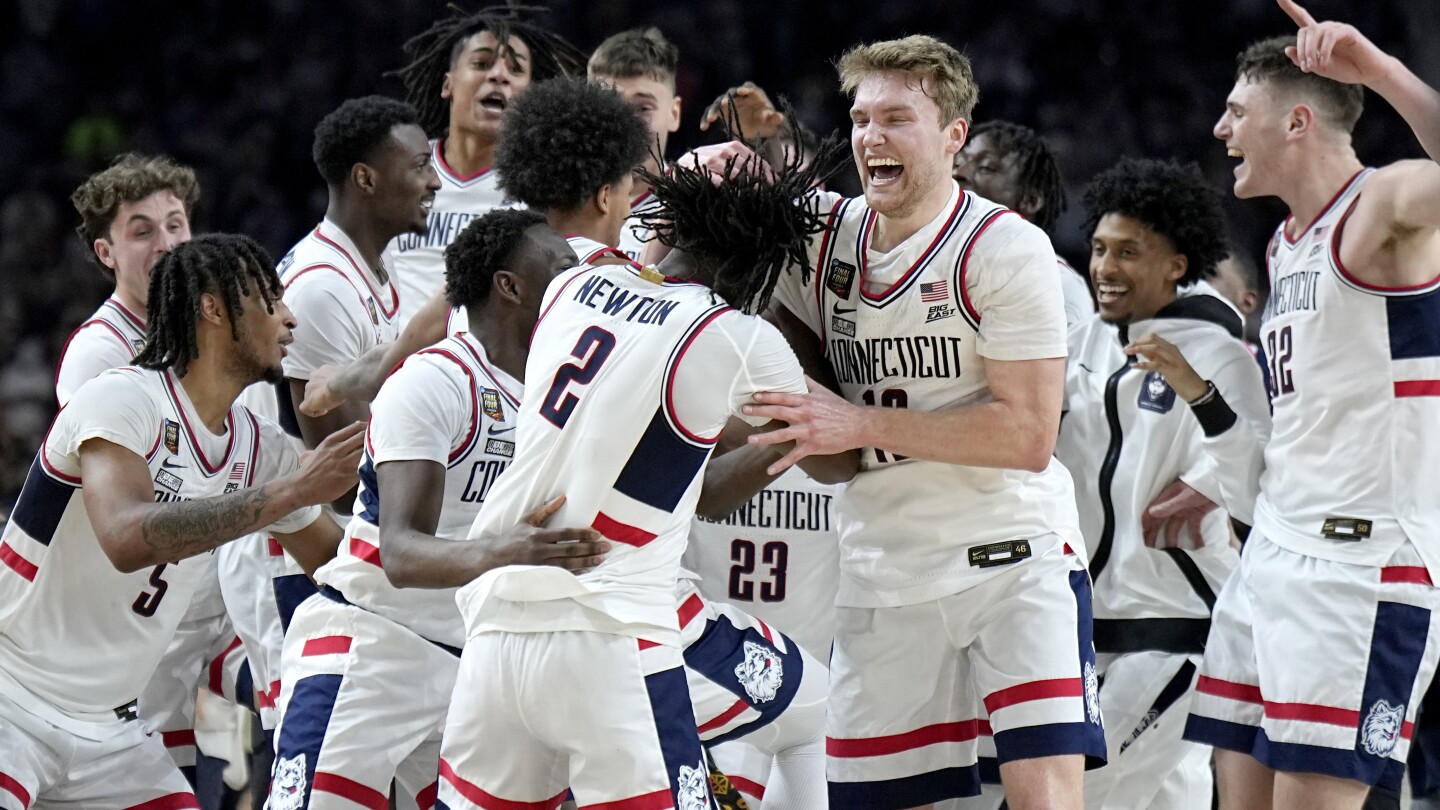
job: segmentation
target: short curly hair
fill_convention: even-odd
[[[526,231],[535,226],[547,224],[544,216],[532,210],[507,208],[498,208],[472,220],[444,251],[445,269],[445,298],[452,307],[477,307],[487,300],[496,273],[506,268],[520,245]]]
[[[500,188],[511,197],[530,207],[545,211],[572,212],[583,206],[602,186],[619,181],[644,161],[650,147],[650,133],[634,108],[609,86],[579,78],[556,78],[534,85],[516,97],[506,116],[494,163]]]
[[[1296,34],[1272,37],[1252,44],[1237,56],[1237,78],[1268,84],[1284,94],[1296,94],[1315,106],[1320,114],[1328,123],[1346,133],[1352,133],[1363,111],[1364,93],[1360,85],[1347,84],[1303,71],[1286,55],[1285,48],[1296,46]]]
[[[106,274],[113,277],[113,271],[101,264],[91,249],[96,240],[109,237],[110,228],[122,205],[137,202],[159,191],[170,190],[183,203],[188,219],[200,197],[200,187],[193,169],[175,162],[167,156],[144,156],[133,152],[118,156],[109,167],[87,178],[71,195],[71,201],[82,220],[75,230],[86,250]]]
[[[1208,185],[1196,164],[1126,157],[1095,177],[1085,191],[1084,202],[1089,213],[1084,228],[1092,237],[1101,218],[1111,213],[1132,217],[1169,241],[1176,251],[1187,257],[1187,269],[1179,284],[1191,284],[1211,271],[1227,254],[1226,223],[1219,195]]]
[[[379,94],[347,100],[321,120],[316,128],[312,154],[315,163],[326,183],[332,187],[342,186],[354,165],[370,158],[376,149],[389,138],[393,127],[418,123],[418,115],[414,106]]]

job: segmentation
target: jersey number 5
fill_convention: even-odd
[[[168,590],[168,583],[161,577],[168,563],[161,563],[153,569],[148,581],[155,591],[141,591],[132,605],[132,610],[137,614],[148,618],[154,615]]]
[[[583,386],[589,384],[595,377],[615,346],[617,340],[612,334],[597,326],[591,326],[583,332],[571,353],[579,362],[565,364],[556,372],[551,385],[539,409],[539,413],[558,428],[563,429],[579,401],[577,395],[569,393],[567,389],[570,385]]]

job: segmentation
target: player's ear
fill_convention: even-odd
[[[1286,123],[1286,131],[1287,139],[1297,138],[1307,133],[1315,126],[1315,111],[1306,104],[1296,104],[1289,112]]]
[[[103,236],[95,240],[93,244],[93,249],[99,261],[107,268],[113,272],[117,270],[117,262],[113,252],[113,246],[109,240]]]
[[[599,188],[592,199],[592,204],[595,206],[598,213],[604,216],[609,214],[614,203],[614,185],[607,183]]]
[[[953,157],[960,151],[968,137],[970,123],[964,117],[955,119],[945,126],[945,132],[947,140],[946,147],[946,153],[951,156],[953,166]]]
[[[351,180],[358,190],[364,193],[373,193],[376,182],[376,174],[373,168],[364,163],[356,163],[351,170]]]
[[[451,83],[451,74],[447,71],[444,77],[440,94],[440,98],[449,100],[453,94]]]
[[[1178,284],[1185,275],[1188,268],[1188,257],[1181,253],[1176,253],[1169,259],[1166,275],[1167,280],[1173,283]]]
[[[492,280],[492,294],[497,294],[512,302],[517,304],[521,302],[521,289],[522,283],[516,273],[502,270],[496,272]]]
[[[1023,193],[1018,205],[1020,214],[1027,220],[1033,220],[1036,215],[1043,207],[1041,199],[1039,195],[1032,191]]]
[[[202,320],[218,325],[225,323],[228,319],[228,313],[220,299],[212,293],[207,292],[201,294],[200,305],[200,316]]]
[[[668,132],[675,133],[679,128],[681,123],[682,113],[682,97],[677,95],[673,98],[671,113],[671,120],[668,126]]]

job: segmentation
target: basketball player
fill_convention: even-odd
[[[515,448],[514,421],[528,340],[546,284],[576,260],[561,236],[546,227],[539,213],[498,208],[471,223],[447,250],[447,293],[455,306],[476,313],[476,331],[453,336],[413,356],[390,376],[373,405],[361,475],[360,511],[351,521],[338,556],[315,575],[322,591],[299,606],[286,637],[282,707],[271,799],[271,807],[385,807],[393,781],[422,808],[433,804],[441,734],[465,634],[455,600],[455,588],[495,566],[512,563],[559,565],[573,569],[597,566],[606,547],[592,530],[536,531],[499,544],[462,542],[492,483],[509,463]]]
[[[1009,806],[1079,808],[1083,768],[1105,756],[1090,630],[1090,597],[1070,478],[1052,455],[1064,383],[1065,320],[1053,249],[1041,230],[996,204],[959,189],[949,175],[977,96],[967,59],[943,42],[919,36],[853,48],[839,63],[842,88],[852,95],[852,145],[865,196],[849,200],[819,191],[810,198],[837,228],[812,242],[807,260],[814,277],[792,272],[775,288],[780,318],[794,338],[823,346],[845,397],[815,388],[808,394],[762,393],[746,412],[778,419],[790,426],[750,438],[759,445],[797,440],[797,448],[769,470],[776,473],[804,454],[863,448],[864,467],[838,504],[842,567],[837,634],[832,656],[827,749],[832,808],[909,808],[979,792],[976,746],[982,702],[988,709]],[[710,160],[739,148],[729,144],[696,158]]]
[[[423,230],[402,234],[386,248],[385,263],[397,280],[401,302],[399,325],[404,327],[433,295],[439,298],[445,272],[443,250],[472,219],[495,207],[508,205],[492,166],[501,137],[503,116],[512,102],[529,84],[557,76],[581,74],[585,56],[558,36],[538,26],[537,8],[498,5],[467,13],[452,5],[449,14],[406,43],[405,50],[412,60],[397,72],[406,87],[406,99],[418,110],[420,126],[430,138],[431,160],[441,182]],[[430,345],[439,335],[416,346]]]
[[[90,177],[71,196],[82,222],[77,231],[103,271],[115,282],[115,292],[67,341],[56,375],[56,397],[63,408],[79,386],[106,370],[127,365],[144,344],[149,275],[155,263],[175,245],[191,239],[189,215],[200,195],[194,171],[167,158],[126,154],[108,168]],[[149,729],[157,732],[193,787],[196,781],[195,704],[197,689],[205,685],[233,702],[251,702],[250,668],[229,621],[217,578],[215,554],[195,557],[196,565],[209,567],[165,655],[138,701],[137,712]]]
[[[646,124],[652,138],[651,150],[642,166],[649,173],[661,173],[669,136],[678,130],[681,121],[682,99],[676,93],[676,76],[680,51],[654,26],[627,30],[604,40],[591,55],[587,65],[588,77],[611,85],[634,107]],[[653,212],[654,205],[648,183],[637,177],[632,194],[632,216],[622,230],[618,247],[630,259],[640,261],[645,242],[653,239],[653,232],[642,223],[640,218]]]
[[[661,206],[651,223],[666,222],[660,237],[677,248],[660,272],[627,264],[580,268],[557,277],[547,292],[525,370],[530,395],[520,409],[516,460],[490,493],[470,534],[487,538],[518,504],[563,491],[569,498],[555,518],[568,524],[590,524],[615,545],[601,566],[578,577],[559,569],[512,566],[489,572],[460,590],[458,598],[468,634],[442,748],[440,799],[454,809],[527,801],[555,807],[570,786],[579,805],[644,803],[694,810],[710,806],[707,770],[689,708],[674,599],[676,577],[706,458],[730,416],[757,389],[801,390],[804,383],[798,364],[774,329],[749,313],[763,306],[780,268],[798,255],[822,218],[791,203],[833,159],[807,172],[783,171],[772,186],[749,164],[720,186],[704,172],[678,167],[668,176],[648,176]],[[713,652],[735,670],[742,688],[762,702],[786,700],[801,678],[779,659],[789,646],[780,635]],[[490,757],[490,739],[509,742],[508,758]],[[588,688],[580,692],[561,682],[584,670]]]
[[[1179,295],[1178,290],[1205,276],[1225,256],[1224,219],[1219,200],[1193,165],[1126,158],[1096,177],[1085,192],[1091,247],[1090,271],[1101,309],[1071,330],[1066,380],[1066,409],[1055,453],[1073,477],[1094,588],[1094,640],[1103,679],[1099,694],[1107,729],[1108,764],[1085,779],[1085,807],[1095,810],[1138,808],[1208,810],[1212,803],[1211,748],[1180,739],[1216,595],[1238,564],[1238,552],[1231,546],[1229,521],[1221,509],[1206,513],[1197,536],[1173,521],[1175,543],[1154,547],[1145,534],[1148,507],[1177,478],[1217,502],[1223,500],[1203,438],[1223,427],[1206,397],[1210,386],[1227,391],[1228,405],[1264,439],[1269,431],[1268,401],[1259,370],[1242,343],[1242,319],[1223,301],[1211,294]],[[1133,336],[1141,347],[1162,339],[1194,363],[1191,374],[1176,377],[1137,368],[1138,356],[1125,351]],[[1264,442],[1253,442],[1246,463],[1257,464]]]
[[[976,125],[957,154],[952,174],[960,187],[1011,209],[1035,224],[1053,239],[1056,220],[1066,206],[1064,187],[1056,162],[1045,141],[1032,129],[1010,122],[996,120]],[[1094,312],[1095,307],[1088,283],[1066,260],[1057,254],[1062,282],[1067,324],[1073,327]]]
[[[199,808],[198,803],[158,737],[148,736],[135,716],[135,698],[150,678],[206,570],[193,560],[235,537],[267,527],[310,571],[329,558],[340,536],[339,528],[315,507],[352,485],[362,439],[359,424],[337,433],[300,462],[278,428],[234,403],[241,390],[255,380],[276,380],[295,320],[281,300],[281,285],[264,250],[244,236],[212,235],[178,245],[155,265],[149,287],[147,340],[135,364],[102,373],[77,391],[54,421],[0,542],[0,782],[0,807],[15,810],[36,806]]]
[[[1360,808],[1369,789],[1398,791],[1417,702],[1433,676],[1440,628],[1431,615],[1439,607],[1440,519],[1428,470],[1440,453],[1440,279],[1440,94],[1348,24],[1317,21],[1291,0],[1279,1],[1300,31],[1257,43],[1239,55],[1236,83],[1213,133],[1237,159],[1234,191],[1238,197],[1279,196],[1292,212],[1277,228],[1266,256],[1272,291],[1262,329],[1275,417],[1251,533],[1240,569],[1218,604],[1185,737],[1215,746],[1222,808]],[[1372,89],[1402,114],[1430,158],[1366,169],[1354,153],[1350,135],[1362,109],[1363,86]]]

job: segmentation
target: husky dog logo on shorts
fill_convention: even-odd
[[[696,769],[685,765],[680,766],[677,781],[677,800],[676,810],[708,810],[708,797],[706,788],[708,780],[708,770],[701,761]]]
[[[1093,663],[1086,662],[1083,671],[1084,701],[1089,721],[1097,725],[1101,723],[1101,714],[1098,693],[1098,678]]]
[[[763,703],[774,700],[783,681],[783,665],[778,653],[767,647],[747,640],[743,647],[745,655],[744,659],[735,669],[735,675],[752,701]]]
[[[1402,729],[1405,708],[1404,704],[1393,707],[1382,699],[1375,702],[1366,716],[1361,729],[1361,742],[1365,751],[1377,757],[1388,757],[1395,748]]]
[[[275,763],[271,790],[267,806],[268,810],[298,810],[304,806],[306,782],[306,760],[304,752],[290,758],[278,758]]]

